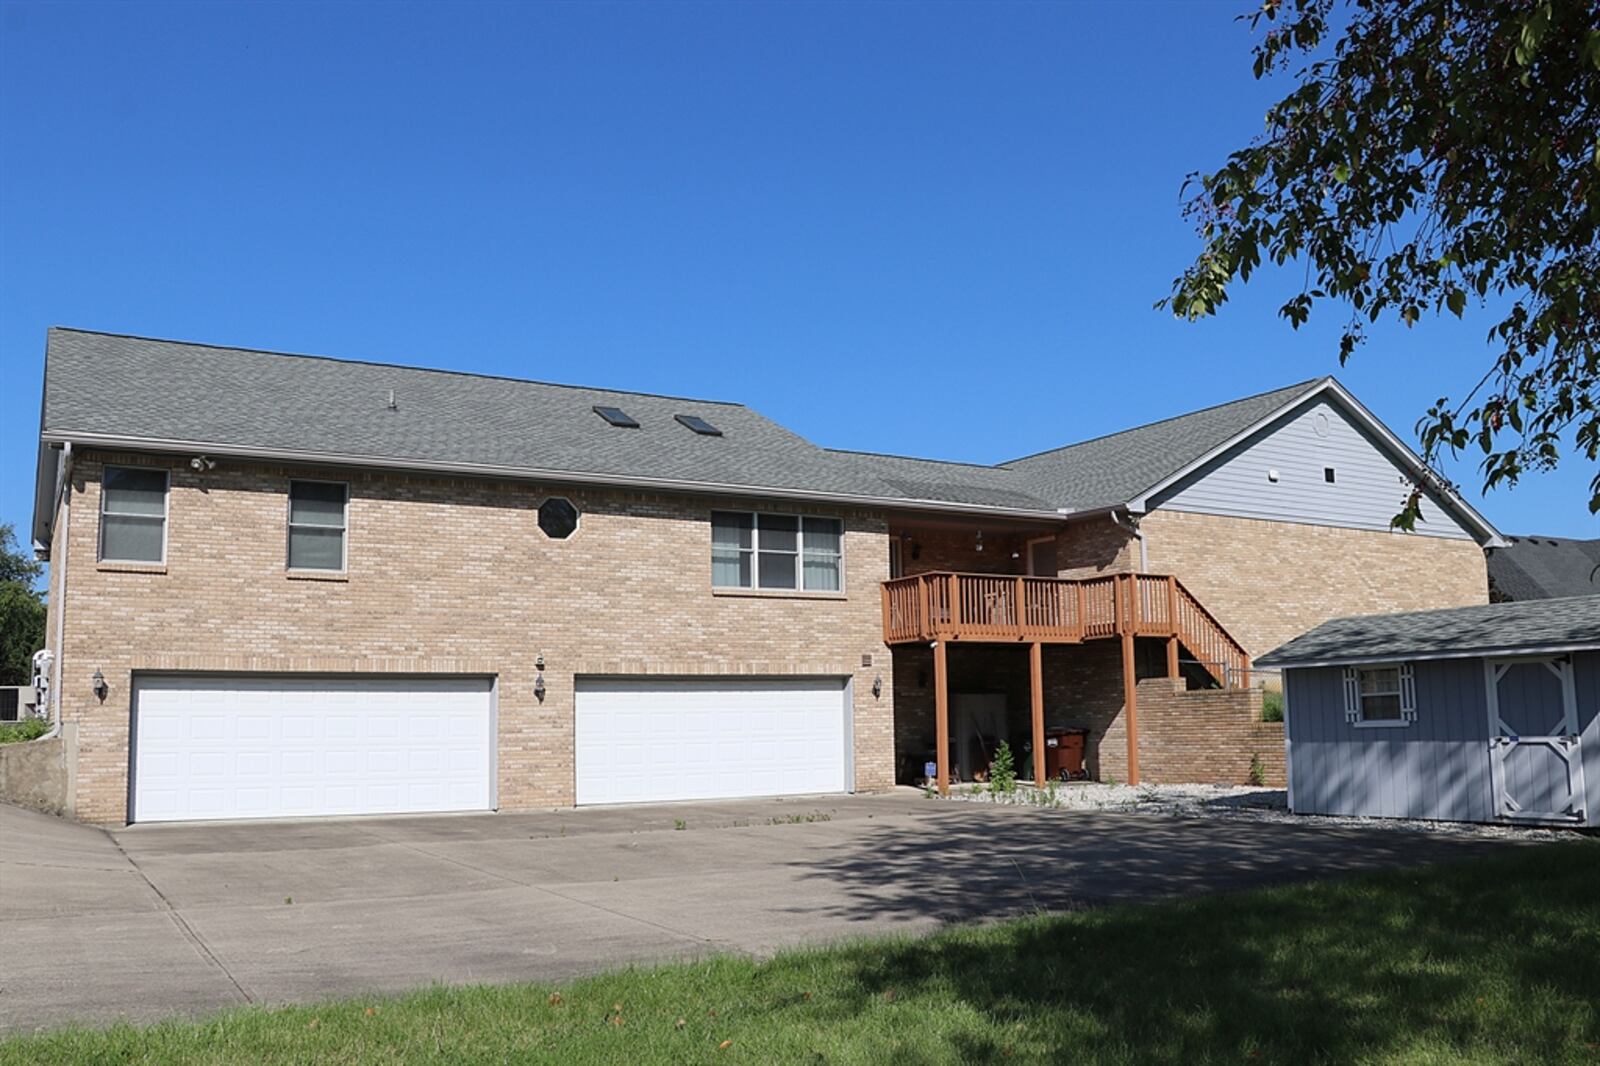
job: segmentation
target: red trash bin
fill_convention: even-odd
[[[1084,776],[1084,762],[1087,729],[1070,729],[1045,734],[1045,767],[1047,777],[1051,779],[1076,779]]]

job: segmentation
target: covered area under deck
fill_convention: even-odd
[[[1248,688],[1250,659],[1241,647],[1174,576],[1126,573],[1080,578],[926,571],[883,583],[884,637],[895,659],[896,745],[901,777],[918,772],[918,755],[931,748],[936,786],[947,792],[954,770],[969,778],[1001,739],[1028,738],[1012,749],[1030,751],[1020,776],[1046,780],[1047,731],[1065,726],[1085,730],[1097,744],[1125,744],[1127,760],[1089,757],[1097,773],[1112,763],[1128,783],[1139,783],[1138,680],[1150,677],[1186,678],[1191,687]],[[931,703],[931,724],[923,711]]]

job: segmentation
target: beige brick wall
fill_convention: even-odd
[[[88,822],[121,823],[126,817],[131,680],[138,670],[475,673],[499,678],[499,805],[515,810],[572,804],[574,676],[589,674],[848,675],[854,679],[855,779],[861,790],[885,789],[893,777],[893,671],[882,639],[879,582],[887,577],[886,520],[874,512],[800,507],[845,519],[844,595],[823,597],[715,594],[710,586],[709,513],[713,506],[751,509],[747,501],[364,472],[330,475],[329,471],[227,461],[201,476],[181,460],[87,453],[74,466],[62,714],[76,731],[76,814]],[[159,569],[96,564],[100,469],[108,457],[172,470],[167,564]],[[285,574],[286,492],[290,476],[336,477],[350,482],[348,575],[342,580],[302,580]],[[583,511],[579,532],[566,541],[549,540],[537,529],[535,508],[548,495],[566,495]],[[533,697],[534,658],[546,657],[546,699]],[[89,678],[98,667],[111,688],[103,705],[90,694]],[[885,683],[881,698],[869,690],[879,674]],[[793,512],[791,504],[760,509]]]
[[[1141,521],[1151,573],[1173,573],[1253,656],[1260,656],[1332,617],[1417,610],[1487,603],[1487,576],[1483,551],[1474,542],[1395,532],[1369,531],[1155,510]]]
[[[1058,576],[1064,578],[1088,578],[1110,573],[1138,571],[1140,563],[1138,542],[1130,531],[1107,516],[1072,521],[1057,537],[1057,556]]]
[[[1262,698],[1259,690],[1186,690],[1182,681],[1153,678],[1138,682],[1139,749],[1141,782],[1154,784],[1185,783],[1251,785],[1252,760],[1258,760],[1262,787],[1283,788],[1286,783],[1286,753],[1283,724],[1260,721]]]

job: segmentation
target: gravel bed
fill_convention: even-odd
[[[1021,783],[1012,794],[993,794],[981,785],[956,785],[947,800],[1082,811],[1124,811],[1181,817],[1291,823],[1302,825],[1348,827],[1492,838],[1577,839],[1583,834],[1563,829],[1403,819],[1292,814],[1287,810],[1287,791],[1246,786],[1204,785],[1130,785],[1076,782],[1042,790]]]

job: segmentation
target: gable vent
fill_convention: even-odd
[[[620,428],[640,428],[640,423],[618,407],[601,405],[594,405],[593,411],[611,425]]]
[[[701,417],[692,415],[677,414],[675,420],[699,435],[722,437],[722,431],[711,424]]]

